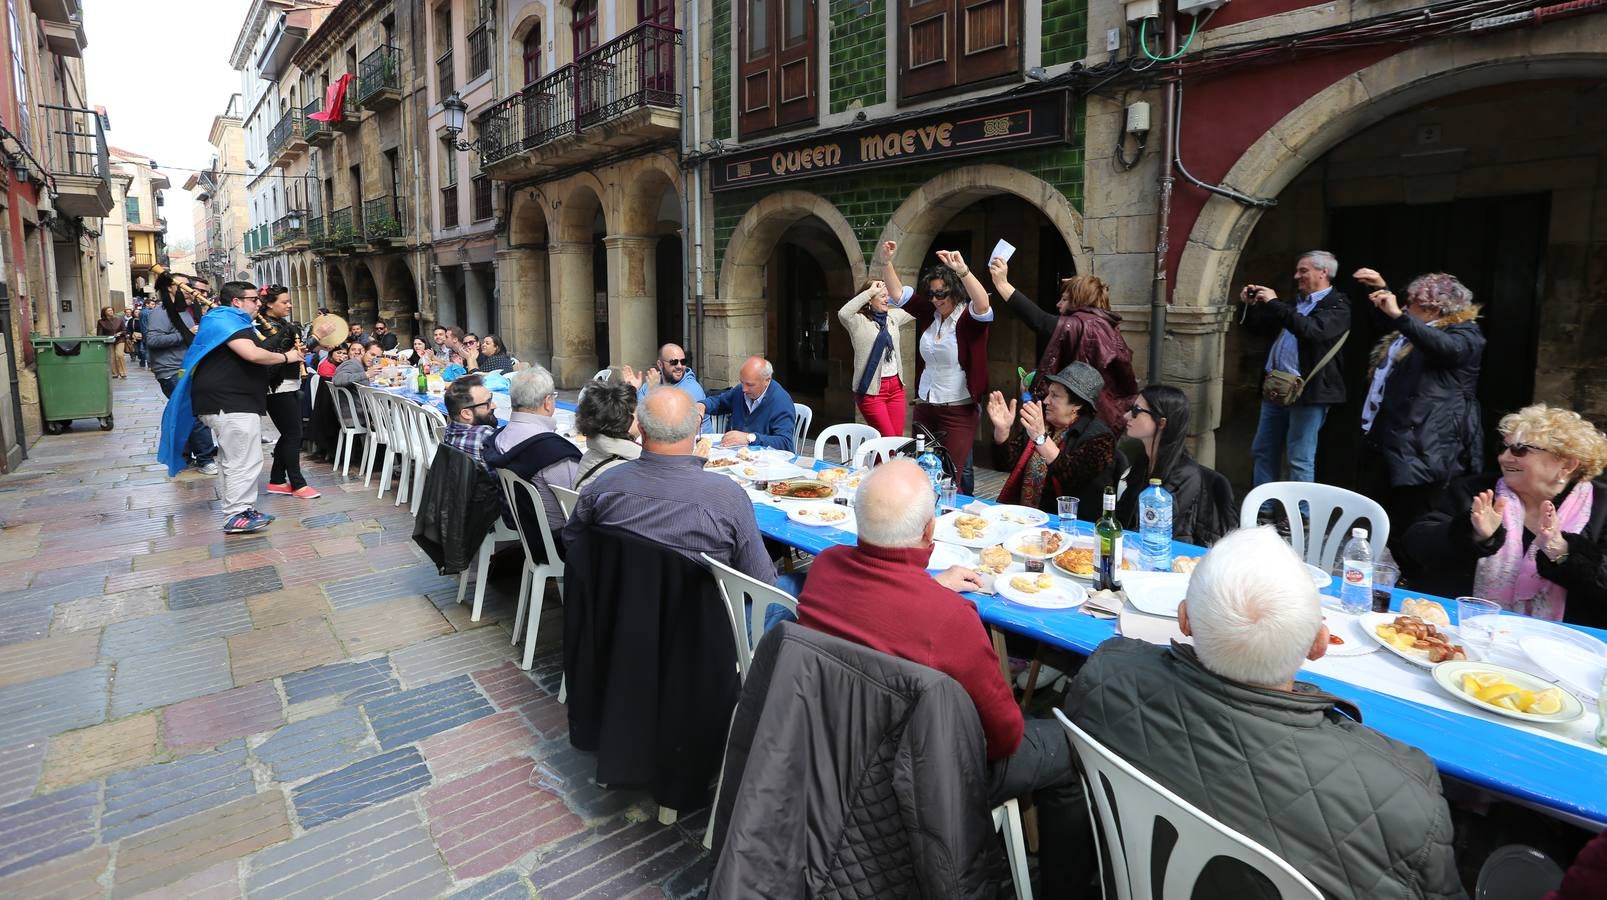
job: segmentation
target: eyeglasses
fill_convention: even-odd
[[[1135,404],[1128,409],[1127,413],[1128,417],[1135,418],[1140,415],[1147,415],[1154,416],[1153,411],[1146,409]]]
[[[471,404],[463,408],[466,409],[475,409],[484,406],[489,406],[494,404],[494,400],[488,400],[482,402]]]
[[[945,298],[951,295],[951,291],[946,288],[929,289],[929,296],[936,298]]]
[[[667,359],[663,361],[666,366],[685,366],[689,361],[683,357],[678,359]]]
[[[466,346],[471,346],[478,345],[479,341],[474,339],[470,339],[463,342]]]
[[[1527,456],[1530,452],[1539,451],[1543,451],[1546,449],[1531,444],[1523,443],[1515,443],[1513,444],[1503,444],[1503,451],[1509,454],[1515,458],[1522,458]]]

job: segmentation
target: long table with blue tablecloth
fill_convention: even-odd
[[[1487,718],[1404,699],[1327,674],[1303,670],[1300,679],[1352,702],[1361,710],[1366,724],[1389,736],[1423,750],[1446,775],[1583,826],[1600,830],[1607,827],[1607,754],[1580,743],[1547,738]],[[993,595],[968,593],[987,624],[1085,656],[1117,633],[1115,620],[1096,618],[1077,610],[1043,610],[1022,606]],[[815,555],[831,546],[855,543],[854,533],[833,528],[802,526],[788,519],[785,508],[776,503],[756,499],[754,510],[760,533],[774,541]],[[439,398],[393,388],[399,396],[439,405]],[[1203,548],[1177,543],[1173,553],[1191,556],[1203,554]],[[1408,592],[1394,590],[1391,607],[1397,610]],[[1607,639],[1607,631],[1579,628],[1600,639]],[[1456,603],[1441,599],[1450,616],[1455,617]],[[563,411],[572,412],[573,404],[559,403]]]

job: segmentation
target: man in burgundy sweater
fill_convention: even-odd
[[[935,498],[927,475],[910,460],[896,460],[876,468],[861,484],[854,504],[860,539],[856,547],[831,546],[815,559],[799,600],[798,616],[800,624],[943,672],[958,681],[974,702],[985,734],[989,764],[989,806],[1032,792],[1039,809],[1040,845],[1050,851],[1039,857],[1044,896],[1072,896],[1091,874],[1066,858],[1065,849],[1087,833],[1087,816],[1070,746],[1059,724],[1052,719],[1024,720],[975,606],[956,591],[981,589],[975,571],[956,566],[930,577],[926,570],[932,546]]]

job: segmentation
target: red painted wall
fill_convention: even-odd
[[[1216,10],[1205,27],[1208,30],[1309,7],[1319,5],[1308,0],[1232,0]]]

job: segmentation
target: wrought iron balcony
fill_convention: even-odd
[[[108,148],[101,117],[94,110],[43,104],[48,143],[47,162],[55,183],[57,208],[66,216],[96,218],[107,216],[113,207]]]
[[[311,118],[312,114],[322,112],[323,101],[320,97],[305,105],[302,110],[303,116],[303,132],[307,143],[312,146],[325,147],[332,145],[334,138],[334,130],[328,123]]]
[[[399,197],[383,197],[363,202],[362,208],[362,221],[364,238],[368,243],[387,242],[402,236],[406,230],[404,219],[404,205]]]
[[[367,109],[378,110],[394,106],[400,102],[401,62],[399,48],[387,45],[376,49],[361,61],[357,86],[358,102]]]
[[[327,229],[327,238],[330,246],[337,249],[346,248],[356,245],[361,240],[353,223],[352,208],[348,206],[329,213]]]
[[[283,166],[289,163],[307,149],[304,126],[304,110],[294,108],[286,111],[279,121],[270,131],[268,139],[269,155],[275,165]]]
[[[272,245],[287,249],[293,249],[294,245],[303,245],[306,240],[306,224],[307,217],[305,211],[299,211],[293,210],[274,222],[272,228]]]
[[[612,148],[669,139],[678,134],[681,100],[679,47],[684,39],[680,30],[646,22],[496,103],[478,119],[483,161],[487,165],[526,153],[563,138],[591,131],[607,132],[609,147],[567,147],[541,153],[543,164],[578,162]],[[506,167],[492,175],[513,174],[515,167]],[[629,115],[644,110],[649,114],[636,117]]]
[[[328,246],[325,218],[321,216],[308,218],[305,230],[306,236],[312,248],[317,250]]]
[[[365,114],[357,96],[359,91],[360,80],[354,77],[348,84],[344,97],[342,107],[342,117],[339,121],[331,123],[332,127],[337,131],[350,132],[356,130]]]

